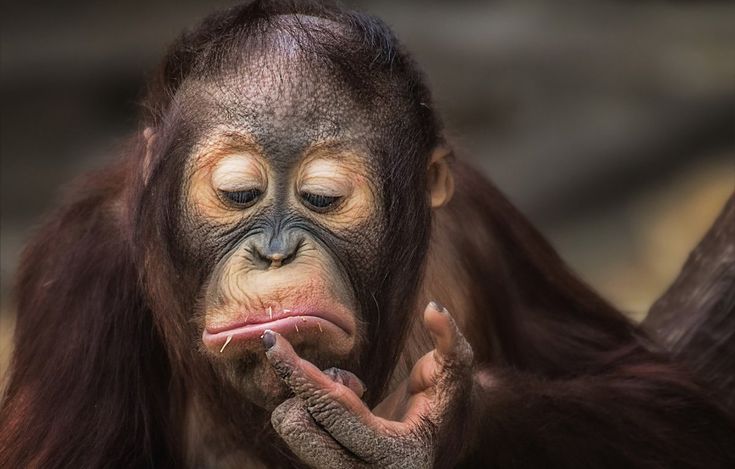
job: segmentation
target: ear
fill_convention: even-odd
[[[431,155],[428,168],[428,185],[431,207],[438,208],[448,203],[452,197],[454,190],[454,180],[450,166],[450,162],[454,155],[452,150],[449,146],[442,144],[434,149]]]
[[[152,159],[153,149],[156,142],[157,137],[157,133],[150,127],[146,127],[143,131],[143,136],[146,145],[144,161],[143,162],[143,173],[144,183],[147,184],[151,175],[152,167]]]

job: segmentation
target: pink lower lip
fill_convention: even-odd
[[[242,341],[260,338],[265,330],[269,329],[281,333],[299,332],[299,327],[306,329],[316,327],[321,331],[332,328],[337,328],[350,335],[349,330],[341,324],[338,316],[331,314],[296,314],[290,313],[285,316],[281,314],[273,319],[260,317],[254,317],[246,320],[223,325],[205,328],[202,337],[204,344],[208,346],[218,346],[224,343],[230,336],[232,341]]]

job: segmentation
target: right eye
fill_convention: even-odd
[[[308,206],[314,210],[319,211],[325,211],[331,207],[339,201],[342,198],[338,196],[329,196],[305,192],[304,191],[301,195],[303,201],[305,201]]]
[[[251,206],[255,203],[262,193],[262,191],[258,189],[248,189],[250,190],[232,191],[220,191],[221,196],[229,203],[239,208],[246,208]]]

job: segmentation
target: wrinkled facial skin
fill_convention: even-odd
[[[301,356],[324,368],[334,366],[354,370],[363,343],[365,317],[356,294],[376,276],[376,254],[382,238],[380,194],[376,191],[375,163],[370,154],[370,137],[376,133],[364,111],[360,111],[348,94],[325,77],[314,76],[313,70],[300,69],[298,62],[275,64],[266,57],[264,63],[253,63],[236,74],[204,82],[192,82],[180,92],[180,124],[193,141],[186,170],[182,230],[191,261],[208,272],[200,292],[195,318],[201,333],[201,348],[216,368],[247,399],[266,408],[273,408],[287,396],[287,390],[267,363],[260,338],[265,328],[274,330],[286,336]]]

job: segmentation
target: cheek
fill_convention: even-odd
[[[234,225],[242,221],[244,212],[251,212],[227,207],[223,202],[212,183],[212,167],[202,167],[192,171],[182,194],[183,211],[187,219],[192,221],[199,220],[210,226],[229,226]]]
[[[345,202],[339,209],[321,216],[327,226],[334,232],[351,232],[375,224],[376,220],[382,219],[377,194],[364,176],[355,175],[352,182],[353,188],[353,192]]]

